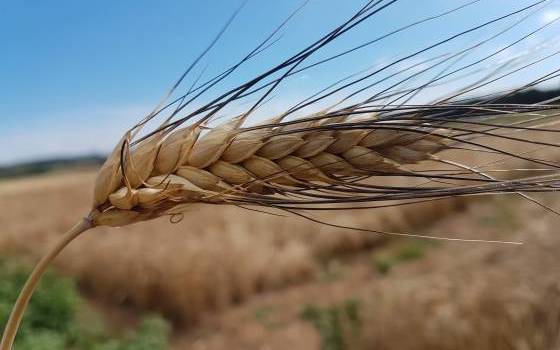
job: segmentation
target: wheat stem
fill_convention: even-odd
[[[64,234],[61,238],[36,265],[21,291],[17,300],[13,308],[8,321],[4,330],[0,344],[0,350],[11,350],[18,330],[26,308],[33,293],[46,269],[52,260],[74,239],[79,235],[94,226],[90,219],[84,218]]]

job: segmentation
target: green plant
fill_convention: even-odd
[[[275,329],[281,326],[281,323],[274,319],[273,315],[276,310],[276,306],[263,306],[255,309],[254,314],[256,320],[267,329]]]
[[[80,297],[73,280],[67,278],[63,278],[48,272],[44,277],[33,298],[30,302],[27,316],[21,325],[18,341],[14,346],[14,350],[52,350],[69,349],[92,350],[163,350],[167,348],[168,325],[161,317],[154,315],[143,318],[137,330],[131,331],[120,337],[112,337],[104,326],[101,317],[94,310],[90,309]],[[27,268],[6,260],[0,260],[0,318],[0,324],[2,328],[7,322],[11,306],[26,278],[29,272]]]
[[[502,198],[498,198],[491,201],[494,205],[494,210],[490,213],[485,213],[479,220],[480,224],[486,227],[491,227],[499,229],[504,232],[509,232],[514,231],[520,227],[521,225],[511,201]]]
[[[342,350],[351,348],[356,343],[362,323],[359,310],[360,305],[358,301],[354,299],[348,299],[341,303],[324,307],[313,305],[306,305],[301,313],[301,318],[312,323],[320,333],[322,344],[322,350]]]
[[[385,275],[389,273],[393,267],[401,263],[412,261],[423,258],[425,255],[427,246],[427,242],[423,241],[411,241],[411,242],[401,246],[389,252],[377,253],[372,256],[372,263],[378,273]]]
[[[167,348],[167,334],[169,330],[166,322],[161,318],[157,316],[149,316],[143,319],[137,331],[130,333],[123,339],[114,339],[94,345],[90,350],[154,350],[152,349],[162,350]]]
[[[417,260],[423,258],[425,254],[425,250],[426,246],[424,242],[419,241],[415,241],[405,245],[398,250],[396,254],[395,259],[399,262],[403,262]]]
[[[382,275],[384,275],[388,274],[391,270],[394,264],[394,261],[389,257],[379,256],[375,256],[371,259],[373,260],[373,264],[375,267],[376,271]]]

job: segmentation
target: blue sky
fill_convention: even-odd
[[[3,132],[0,141],[0,164],[57,156],[64,156],[108,151],[126,129],[151,110],[185,68],[208,44],[241,2],[236,0],[186,1],[80,1],[64,0],[56,1],[22,0],[0,2],[0,42],[2,46],[0,62],[0,128]],[[318,69],[306,71],[283,84],[274,99],[260,111],[264,114],[272,114],[312,92],[346,75],[373,65],[381,65],[450,35],[532,2],[528,0],[483,0],[447,17],[407,31]],[[308,44],[351,15],[364,1],[311,0],[307,6],[293,18],[276,44],[253,60],[232,77],[230,84],[238,83],[264,70]],[[265,1],[249,0],[231,26],[196,71],[196,75],[206,66],[202,77],[208,78],[234,63],[271,32],[301,1]],[[464,4],[469,0],[400,0],[376,16],[365,22],[323,52],[318,57],[343,50],[435,13]],[[544,24],[560,16],[560,2],[551,0],[520,25],[496,39],[467,59],[465,63]],[[559,36],[560,26],[555,23],[542,31],[485,63],[490,70],[504,60],[529,51]],[[422,57],[457,51],[504,28],[521,15],[455,41]],[[526,71],[503,80],[488,89],[502,88],[520,83],[560,65],[560,59],[555,56]],[[418,62],[419,58],[404,62],[394,69],[401,69]],[[542,57],[554,49],[548,45],[534,57]],[[434,89],[433,94],[444,93],[452,84]]]

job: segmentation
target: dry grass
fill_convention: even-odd
[[[309,280],[318,273],[321,261],[336,254],[343,254],[383,243],[388,236],[361,233],[331,228],[295,218],[280,218],[233,208],[203,207],[187,214],[180,224],[172,224],[162,219],[117,229],[97,228],[74,241],[56,262],[58,268],[78,277],[82,286],[91,293],[113,302],[164,311],[167,315],[183,321],[193,321],[209,311],[219,309],[245,300],[254,294]],[[90,195],[88,186],[93,179],[93,173],[82,172],[25,180],[3,184],[0,202],[3,231],[0,237],[0,251],[16,254],[24,254],[34,260],[78,217],[87,211]],[[394,208],[379,210],[373,216],[369,210],[350,213],[336,212],[336,221],[355,226],[379,229],[404,230],[430,222],[443,213],[462,207],[460,200],[418,205],[406,209]]]
[[[332,281],[311,283],[255,298],[248,303],[206,320],[198,330],[176,339],[175,349],[286,349],[319,349],[322,340],[312,324],[301,319],[300,315],[307,305],[339,305],[348,300],[358,300],[362,324],[359,337],[352,339],[362,349],[553,349],[559,347],[560,287],[560,265],[557,258],[560,241],[555,229],[557,219],[532,204],[519,200],[497,200],[478,204],[470,207],[467,212],[451,215],[432,228],[436,232],[450,232],[462,236],[484,235],[489,237],[514,238],[524,240],[524,246],[468,245],[461,243],[446,243],[430,247],[423,258],[397,265],[388,275],[381,276],[372,265],[369,254],[360,254],[339,262],[340,276]],[[556,199],[547,202],[557,206],[560,202]],[[488,218],[499,218],[495,222]]]

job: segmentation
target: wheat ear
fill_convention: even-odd
[[[401,122],[397,118],[381,119],[375,114],[340,116],[333,117],[326,113],[284,123],[280,118],[249,128],[242,128],[243,118],[235,118],[204,133],[201,126],[197,124],[172,131],[162,128],[130,149],[126,138],[119,144],[100,171],[96,182],[93,221],[95,225],[119,226],[167,215],[179,215],[194,203],[249,205],[289,210],[331,208],[334,204],[355,203],[498,193],[552,191],[557,180],[557,175],[510,180],[500,180],[475,170],[470,171],[469,176],[441,171],[428,175],[411,170],[410,166],[427,161],[443,161],[434,155],[448,149],[469,145],[522,160],[555,168],[554,164],[535,160],[477,142],[481,136],[532,144],[536,142],[488,131],[497,127],[517,131],[524,130],[522,126],[508,126],[473,122],[458,118],[450,122],[431,123],[417,117],[407,117]],[[371,177],[420,177],[428,180],[441,179],[447,183],[428,187],[406,186],[383,186],[372,183]],[[553,131],[532,128],[543,132]]]
[[[429,131],[425,126],[411,128],[407,131],[399,130],[369,129],[363,126],[357,129],[329,130],[333,128],[356,125],[352,118],[337,118],[336,123],[330,123],[330,119],[304,121],[289,125],[266,124],[250,129],[241,128],[242,118],[236,118],[202,134],[200,126],[196,125],[175,131],[167,135],[155,134],[124,157],[127,161],[122,173],[120,165],[121,144],[114,150],[114,159],[109,159],[100,171],[95,190],[95,202],[97,214],[92,217],[96,225],[118,226],[159,216],[179,214],[189,204],[201,202],[215,204],[274,202],[280,195],[307,190],[311,192],[323,186],[330,186],[331,193],[354,177],[390,174],[406,174],[405,165],[419,162],[446,148],[446,138],[437,135],[437,129]],[[375,121],[374,115],[369,115],[361,121]]]

